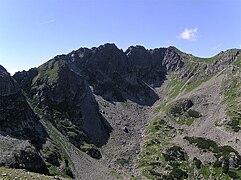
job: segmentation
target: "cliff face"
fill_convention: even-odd
[[[35,115],[33,111],[28,104],[18,85],[14,79],[7,72],[4,68],[0,67],[0,81],[1,91],[0,98],[1,96],[0,102],[0,106],[1,114],[0,119],[1,125],[0,130],[1,134],[14,136],[19,138],[19,137],[30,140],[37,146],[41,146],[41,143],[44,143],[44,139],[48,136],[44,128],[39,121],[39,118]]]
[[[36,171],[44,173],[48,172],[47,168],[39,154],[38,150],[42,148],[42,146],[45,142],[48,135],[42,124],[39,122],[39,118],[33,111],[28,104],[24,95],[23,95],[19,86],[16,82],[4,68],[0,66],[0,125],[1,144],[5,147],[5,146],[10,148],[1,148],[1,152],[0,165],[6,165],[12,167],[25,168],[29,170]],[[25,140],[21,146],[14,147],[17,143],[11,138],[15,138]],[[10,136],[9,140],[5,139],[4,136]],[[5,142],[11,144],[13,141],[12,145],[4,145]],[[16,150],[12,152],[10,147],[12,147]],[[25,160],[24,158],[29,158]]]
[[[95,94],[99,94],[100,95],[109,101],[125,101],[126,99],[130,99],[136,102],[149,105],[153,104],[158,97],[151,89],[146,86],[141,77],[150,70],[150,66],[147,70],[140,68],[138,63],[131,60],[123,51],[118,49],[114,44],[106,44],[96,48],[88,49],[82,48],[69,54],[72,64],[79,73],[82,74],[93,88]]]
[[[0,86],[0,95],[2,96],[6,96],[17,93],[17,92],[21,90],[20,89],[17,83],[13,80],[8,72],[7,72],[5,68],[0,65],[0,79],[1,77]]]
[[[111,129],[99,112],[99,109],[96,101],[92,94],[88,83],[79,73],[74,71],[67,62],[61,57],[56,57],[55,59],[51,60],[38,68],[38,73],[36,77],[34,77],[32,85],[30,92],[35,103],[38,108],[44,109],[44,112],[57,128],[65,134],[67,135],[69,131],[65,126],[66,121],[74,126],[78,129],[79,133],[76,132],[78,137],[75,143],[79,147],[82,143],[80,137],[83,134],[87,134],[88,138],[83,140],[96,144],[97,146],[105,144],[108,138]],[[74,137],[71,137],[72,141],[74,141]]]

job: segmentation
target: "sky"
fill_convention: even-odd
[[[148,49],[152,48],[174,46],[183,51],[201,57],[210,57],[224,50],[232,48],[241,48],[241,0],[100,0],[12,0],[0,0],[0,64],[4,66],[9,72],[13,73],[17,71],[38,66],[57,55],[68,53],[75,49],[82,47],[89,47],[98,46],[105,43],[115,43],[117,47],[125,50],[132,45],[142,45]]]

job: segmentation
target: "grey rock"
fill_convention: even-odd
[[[18,85],[14,80],[15,79],[12,79],[10,75],[6,70],[7,69],[3,68],[0,64],[0,96],[6,96],[17,93],[20,89]]]
[[[96,159],[100,159],[102,156],[99,150],[95,148],[89,148],[86,152],[87,154]]]

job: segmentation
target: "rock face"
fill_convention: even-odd
[[[24,71],[15,73],[15,76],[14,77],[18,83],[18,84],[22,90],[23,89],[26,93],[27,92],[31,89],[32,81],[35,76],[37,76],[38,73],[37,68],[33,68],[27,71]]]
[[[144,72],[136,60],[135,62],[125,54],[131,52],[127,51],[126,53],[119,49],[113,44],[106,44],[96,48],[89,49],[85,48],[82,48],[69,54],[72,64],[79,73],[82,74],[93,88],[95,93],[100,95],[104,98],[110,101],[125,101],[126,99],[130,99],[136,102],[149,105],[153,104],[158,97],[157,96],[152,89],[149,88],[143,81],[142,76],[150,71],[150,67],[148,67],[149,71],[144,69]]]
[[[224,52],[221,52],[215,56],[215,60],[211,65],[212,68],[209,68],[209,73],[212,73],[217,72],[223,69],[232,63],[237,57],[240,53],[239,51],[232,52],[232,50],[228,50]]]
[[[37,76],[33,79],[33,83],[29,93],[37,104],[36,106],[39,108],[45,109],[45,112],[56,126],[60,130],[65,134],[71,133],[64,126],[63,118],[65,119],[74,126],[81,129],[79,133],[79,137],[81,133],[86,134],[89,138],[89,142],[93,143],[99,146],[105,144],[108,138],[111,128],[101,115],[99,112],[98,106],[92,94],[88,83],[79,73],[75,72],[65,60],[65,56],[61,57],[57,57],[44,64],[38,68],[38,72]],[[82,144],[81,139],[77,137],[75,144],[78,146]],[[70,138],[74,141],[74,138]],[[86,142],[88,140],[85,138]]]
[[[14,77],[24,90],[30,91],[31,94],[36,93],[34,89],[44,83],[51,84],[59,84],[55,82],[58,78],[63,83],[61,79],[68,77],[68,75],[64,75],[67,68],[73,73],[77,74],[89,83],[93,88],[93,93],[100,95],[107,100],[112,102],[119,101],[124,101],[128,99],[143,105],[152,105],[158,98],[157,94],[153,91],[152,87],[157,87],[161,85],[165,79],[168,71],[175,71],[181,69],[184,63],[174,47],[166,48],[157,48],[152,50],[148,50],[141,46],[131,46],[124,52],[116,47],[114,44],[107,44],[89,49],[87,48],[81,48],[66,55],[60,55],[51,60],[38,68],[38,70],[32,69],[29,71],[20,72],[15,74]],[[70,82],[71,86],[79,87],[79,84],[72,85]],[[76,89],[73,87],[68,87],[73,91]],[[28,85],[33,81],[32,88]],[[53,88],[51,92],[55,92]]]
[[[26,147],[25,149],[19,150],[14,152],[13,155],[15,157],[10,160],[8,160],[6,165],[9,167],[14,168],[23,168],[28,170],[31,171],[48,174],[48,170],[43,160],[39,154],[34,147]]]
[[[1,79],[0,84],[0,96],[6,96],[17,93],[17,92],[21,90],[20,89],[17,83],[13,80],[8,72],[0,65],[0,81]]]
[[[1,87],[0,110],[0,115],[1,113],[0,120],[1,125],[0,128],[0,133],[4,135],[9,135],[15,137],[19,137],[30,140],[34,144],[38,147],[42,144],[47,136],[47,134],[45,130],[39,121],[39,118],[37,117],[29,106],[18,85],[11,77],[4,68],[0,68],[0,75],[1,73],[0,80]]]
[[[7,157],[0,160],[0,164],[16,168],[24,168],[33,171],[37,172],[48,173],[47,167],[45,165],[38,151],[42,146],[45,142],[48,135],[42,124],[39,122],[39,118],[37,117],[29,106],[18,85],[15,81],[4,68],[0,66],[0,116],[0,136],[9,136],[13,138],[17,138],[27,140],[30,142],[27,146],[11,147],[15,149],[14,152],[9,154],[7,153],[10,148],[5,148],[1,149],[2,157]],[[4,143],[4,139],[0,138],[3,145],[9,147]],[[10,137],[6,143],[13,141]],[[4,156],[6,152],[8,155]]]
[[[95,48],[89,49],[85,48],[81,48],[66,55],[59,55],[37,68],[32,69],[28,71],[19,72],[14,75],[14,79],[18,82],[23,90],[34,100],[36,107],[44,109],[45,113],[52,121],[59,130],[66,135],[70,133],[63,125],[63,119],[65,119],[76,127],[75,134],[78,130],[76,141],[71,135],[70,139],[78,146],[85,141],[91,142],[99,146],[105,144],[112,129],[108,123],[99,112],[99,108],[91,91],[90,87],[93,88],[93,93],[100,95],[105,99],[111,102],[131,100],[139,104],[148,105],[152,105],[158,98],[152,87],[160,85],[165,78],[167,69],[173,68],[179,59],[170,50],[164,49],[147,50],[142,46],[131,47],[125,52],[119,49],[113,44],[106,44]],[[163,58],[168,59],[169,56],[175,56],[175,62],[171,62],[171,65],[166,65],[170,62],[162,62]],[[87,137],[81,143],[80,136]]]
[[[106,143],[112,128],[99,112],[99,108],[93,94],[99,95],[106,100],[110,102],[114,102],[130,100],[139,104],[151,106],[159,98],[153,88],[160,87],[166,78],[166,74],[177,71],[181,71],[183,77],[193,76],[193,70],[186,66],[186,54],[180,53],[175,47],[163,48],[159,48],[148,50],[141,46],[131,46],[124,52],[116,47],[114,44],[105,44],[91,49],[85,48],[81,48],[66,55],[59,55],[50,60],[39,67],[31,69],[28,71],[19,72],[14,75],[14,79],[19,83],[21,88],[34,100],[36,107],[44,109],[44,112],[60,131],[66,135],[72,132],[77,133],[76,138],[70,137],[77,147],[85,141],[93,143],[100,146]],[[204,68],[204,71],[216,71],[215,69],[221,70],[223,66],[222,64],[233,61],[237,55],[228,53],[221,61],[215,61],[210,65],[203,66],[196,64],[197,68]],[[64,125],[63,119],[78,129],[73,131],[69,132]],[[4,87],[10,93],[19,88],[17,84],[13,82],[11,87]],[[195,78],[203,78],[198,76]]]

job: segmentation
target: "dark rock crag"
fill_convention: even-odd
[[[0,125],[0,134],[3,136],[9,136],[13,138],[16,138],[29,141],[28,145],[20,147],[13,152],[4,159],[0,161],[0,164],[12,167],[25,168],[31,171],[46,173],[48,173],[47,167],[45,165],[38,151],[42,146],[45,142],[48,135],[42,124],[39,122],[39,118],[35,115],[33,111],[28,104],[24,95],[23,95],[19,86],[16,82],[4,68],[0,65]],[[4,154],[5,149],[0,151]]]

